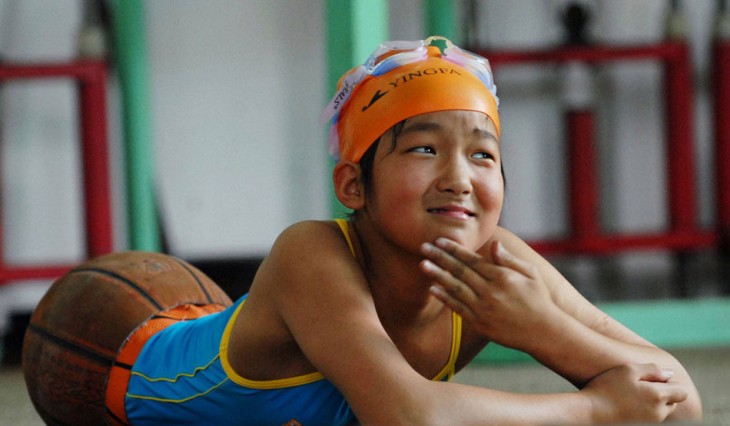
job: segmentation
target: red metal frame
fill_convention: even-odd
[[[500,66],[512,64],[581,62],[592,64],[621,61],[652,60],[661,62],[664,66],[664,80],[666,109],[668,198],[669,228],[663,232],[650,234],[604,234],[600,228],[598,206],[599,195],[594,144],[595,132],[593,112],[589,110],[566,111],[566,126],[569,157],[569,205],[571,234],[561,239],[530,242],[535,249],[545,254],[572,253],[604,254],[630,249],[653,249],[666,248],[680,250],[715,246],[719,239],[715,230],[703,230],[698,227],[693,139],[693,85],[691,61],[688,47],[684,42],[671,41],[660,44],[628,47],[590,46],[566,47],[548,50],[530,51],[476,51],[488,59],[497,72]],[[724,199],[723,222],[725,229],[730,229],[730,202]],[[723,196],[729,196],[726,189],[730,187],[730,172],[724,172],[722,189]],[[727,143],[723,146],[724,170],[728,169],[729,149]],[[721,65],[726,67],[717,75],[726,75],[730,68],[730,60],[726,58]],[[730,84],[724,82],[725,98],[723,102],[730,101]],[[725,130],[730,135],[730,118],[724,120]]]
[[[79,104],[83,177],[83,191],[86,234],[86,248],[88,256],[92,257],[111,252],[113,248],[113,236],[111,212],[106,107],[106,63],[99,61],[81,61],[72,63],[13,65],[3,64],[0,68],[0,81],[26,79],[68,78],[76,81],[79,95]],[[74,265],[41,265],[21,266],[4,264],[0,250],[0,285],[12,280],[49,279],[59,277]],[[2,230],[0,225],[0,237],[2,237]]]
[[[714,108],[715,155],[716,197],[716,208],[718,231],[727,250],[730,245],[730,77],[730,40],[717,39],[713,44],[713,78]]]

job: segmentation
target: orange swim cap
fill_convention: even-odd
[[[450,53],[447,48],[444,55],[437,46],[428,46],[421,57],[412,62],[401,64],[379,75],[367,74],[360,81],[343,88],[348,84],[347,77],[358,72],[363,73],[362,67],[355,68],[344,75],[340,83],[340,90],[333,101],[344,98],[344,105],[337,106],[338,110],[332,122],[330,147],[335,156],[339,150],[340,160],[359,162],[362,156],[375,141],[390,128],[402,120],[425,113],[449,110],[466,110],[482,112],[494,122],[499,136],[500,128],[496,90],[491,80],[491,71],[485,59],[464,51],[446,42],[451,49],[458,49],[458,54]],[[481,61],[482,72],[486,71],[488,81],[474,73],[469,61]],[[387,57],[392,57],[407,51],[401,50]]]

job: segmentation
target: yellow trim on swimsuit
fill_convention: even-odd
[[[236,384],[253,389],[274,389],[290,387],[307,384],[324,379],[324,374],[316,372],[289,378],[261,381],[248,379],[238,374],[231,365],[228,356],[229,342],[234,324],[246,301],[243,300],[231,317],[224,332],[220,346],[220,355],[221,363],[228,377]],[[436,381],[449,380],[454,376],[461,343],[462,317],[452,311],[452,333],[450,355],[447,363],[442,369],[432,380]],[[335,219],[343,234],[354,257],[355,251],[349,233],[348,221],[341,219]]]
[[[458,357],[461,344],[462,324],[462,317],[452,310],[452,341],[449,359],[447,363],[437,375],[431,380],[438,381],[445,379],[450,380],[452,379],[456,372],[456,364]],[[344,235],[354,257],[355,255],[355,251],[349,232],[349,223],[343,219],[334,219]]]
[[[247,379],[237,373],[230,364],[228,353],[229,343],[234,323],[246,301],[244,300],[236,310],[229,321],[227,325],[221,340],[220,351],[221,363],[228,377],[235,383],[239,385],[254,389],[273,389],[297,386],[310,383],[324,379],[324,376],[318,372],[288,378],[262,381]]]
[[[343,219],[335,219],[335,221],[340,228],[347,242],[353,256],[357,256],[355,255],[355,251],[349,232],[349,225],[347,221]]]
[[[452,310],[452,338],[450,355],[447,363],[441,371],[431,380],[438,381],[445,379],[450,380],[452,379],[456,372],[456,362],[458,358],[461,343],[462,323],[462,317]]]

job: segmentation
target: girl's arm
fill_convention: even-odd
[[[569,282],[546,260],[515,235],[500,227],[486,249],[479,254],[470,252],[448,240],[436,242],[439,247],[429,245],[423,250],[432,262],[424,262],[424,270],[441,284],[434,288],[435,294],[458,311],[478,329],[481,334],[497,342],[526,352],[580,388],[600,374],[617,366],[638,363],[653,363],[674,372],[671,382],[684,386],[688,393],[688,399],[679,405],[672,418],[701,418],[701,405],[699,395],[688,373],[674,357],[643,339],[601,311],[581,296]]]
[[[358,265],[338,232],[325,224],[313,222],[297,225],[284,232],[272,249],[262,273],[272,274],[265,279],[271,283],[275,310],[308,360],[343,393],[362,424],[540,424],[547,423],[570,424],[588,424],[597,422],[640,421],[661,420],[673,410],[673,404],[686,396],[680,387],[662,382],[661,371],[648,365],[611,370],[580,392],[545,395],[528,395],[514,394],[450,383],[433,382],[422,377],[406,361],[381,325],[366,282]]]

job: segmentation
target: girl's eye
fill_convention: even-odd
[[[494,159],[494,156],[488,152],[478,152],[474,154],[473,153],[473,157],[477,159],[486,159],[484,160]]]
[[[425,146],[420,146],[412,148],[408,151],[413,152],[430,154],[434,154],[435,150],[431,147]]]

